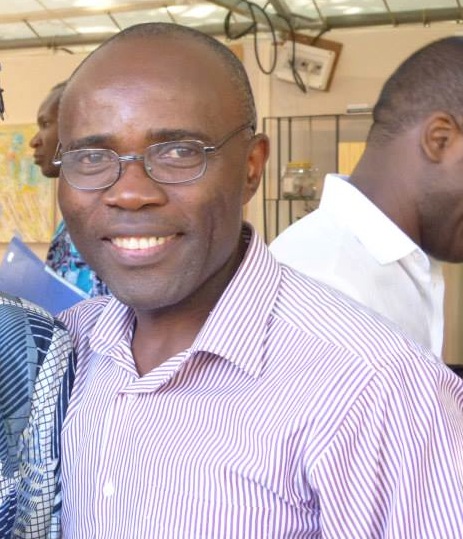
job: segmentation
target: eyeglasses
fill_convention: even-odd
[[[135,161],[142,161],[147,175],[156,182],[164,184],[177,184],[191,182],[196,180],[203,176],[207,168],[207,156],[217,151],[236,135],[246,129],[254,129],[253,124],[247,123],[232,131],[214,146],[207,146],[204,142],[197,140],[181,140],[156,143],[147,147],[143,154],[128,155],[120,156],[114,151],[110,149],[82,149],[72,150],[61,153],[61,148],[59,144],[52,164],[61,167],[61,172],[65,180],[73,187],[80,190],[94,191],[109,188],[117,182],[123,173],[127,163]]]

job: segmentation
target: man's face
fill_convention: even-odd
[[[158,311],[192,300],[200,302],[223,291],[239,260],[239,242],[243,204],[249,200],[257,188],[266,156],[267,142],[264,138],[252,138],[248,130],[237,134],[219,151],[208,158],[207,170],[203,177],[191,183],[173,185],[160,184],[148,177],[140,161],[128,163],[117,183],[107,189],[94,192],[76,190],[60,178],[59,199],[63,214],[77,248],[119,299],[139,311]],[[87,61],[69,85],[61,103],[60,136],[64,151],[79,148],[109,148],[121,155],[142,154],[150,144],[175,139],[198,139],[212,145],[248,120],[220,60],[202,45],[162,37],[141,40],[133,37],[105,47]]]
[[[59,92],[53,90],[39,108],[37,116],[38,131],[31,140],[29,144],[34,150],[33,156],[36,165],[40,167],[43,175],[50,178],[54,178],[59,176],[59,167],[54,166],[52,162],[58,142],[58,124],[57,120],[58,114]]]

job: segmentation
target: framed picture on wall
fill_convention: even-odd
[[[9,125],[1,124],[0,129],[0,243],[8,243],[14,235],[19,236],[25,243],[45,243],[49,242],[55,226],[56,201],[56,181],[42,176],[39,167],[34,164],[32,150],[28,143],[37,130],[36,124],[16,125]]]

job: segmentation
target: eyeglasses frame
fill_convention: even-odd
[[[167,185],[173,185],[189,183],[196,181],[204,175],[207,169],[207,158],[208,154],[216,152],[228,142],[236,135],[246,129],[251,129],[254,134],[255,126],[253,122],[248,122],[230,132],[215,145],[206,145],[202,140],[189,139],[165,141],[149,145],[143,154],[133,154],[120,156],[113,150],[106,148],[81,148],[61,153],[62,146],[59,141],[52,162],[52,164],[61,168],[63,155],[88,149],[96,151],[103,150],[108,150],[112,152],[117,156],[119,163],[119,172],[115,180],[108,184],[100,187],[78,187],[66,178],[64,172],[62,175],[66,182],[72,187],[78,190],[85,191],[98,191],[106,189],[113,186],[121,177],[124,171],[123,167],[123,163],[139,161],[143,161],[145,171],[152,180],[160,184]],[[190,179],[177,182],[166,182],[153,177],[145,162],[146,150],[151,147],[175,142],[182,143],[186,142],[190,143],[193,142],[200,145],[205,154],[204,164],[201,171],[197,175]]]

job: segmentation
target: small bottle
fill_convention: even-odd
[[[287,199],[311,200],[317,198],[317,187],[318,169],[314,168],[310,161],[292,161],[287,163],[284,173],[281,179],[281,194],[282,198]]]

